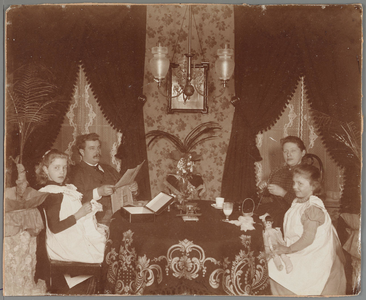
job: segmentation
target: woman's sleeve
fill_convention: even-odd
[[[59,215],[63,198],[63,194],[59,193],[61,194],[49,194],[46,199],[44,203],[44,209],[46,213],[46,215],[48,226],[52,233],[56,234],[76,224],[76,220],[74,216],[75,215],[72,215],[61,221]]]
[[[297,252],[307,247],[313,243],[318,227],[324,223],[325,218],[324,214],[321,209],[313,206],[312,206],[306,210],[301,218],[301,222],[303,223],[304,229],[303,233],[299,240],[290,246],[291,252]]]
[[[293,190],[292,185],[293,187],[292,173],[290,173],[287,169],[282,167],[273,171],[270,176],[269,182],[277,185],[284,189],[286,192],[285,196],[283,198],[287,204],[288,208],[290,207],[293,201],[296,197],[295,193]]]

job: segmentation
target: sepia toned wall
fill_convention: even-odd
[[[199,124],[209,121],[216,121],[222,126],[222,130],[217,133],[218,137],[203,144],[193,150],[202,155],[202,160],[196,164],[196,169],[203,177],[206,184],[206,194],[203,199],[213,199],[221,193],[221,182],[226,154],[230,136],[234,108],[230,103],[234,85],[232,78],[229,87],[221,97],[214,98],[213,96],[218,93],[219,81],[215,73],[214,63],[217,58],[216,51],[224,47],[226,42],[230,47],[234,49],[234,14],[232,5],[198,5],[193,7],[192,50],[198,54],[194,57],[196,64],[205,61],[210,63],[209,78],[209,89],[217,88],[208,95],[208,114],[194,113],[181,113],[167,114],[168,100],[160,93],[149,69],[149,61],[152,57],[151,48],[160,44],[170,49],[168,56],[171,61],[174,52],[173,47],[177,43],[178,33],[181,27],[185,34],[180,35],[174,61],[177,62],[187,51],[187,34],[188,18],[187,5],[152,5],[147,7],[147,26],[144,93],[147,97],[147,102],[144,107],[145,132],[157,129],[171,133],[183,140],[190,131]],[[148,148],[148,157],[152,195],[155,195],[163,189],[162,183],[166,175],[175,171],[176,162],[168,157],[169,152],[175,149],[172,144],[164,140],[161,140]],[[202,56],[197,35],[197,30],[200,39],[203,52]],[[195,23],[198,27],[196,31]]]

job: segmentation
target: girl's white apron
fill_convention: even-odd
[[[99,263],[103,261],[106,238],[104,230],[98,227],[94,213],[91,213],[77,220],[75,225],[70,227],[63,231],[55,234],[49,230],[46,217],[46,243],[48,256],[53,260],[82,262],[89,263]],[[82,206],[81,200],[82,194],[76,191],[76,187],[72,185],[63,186],[49,185],[39,190],[42,192],[55,193],[63,193],[63,198],[59,214],[59,217],[61,221],[78,211]]]
[[[268,263],[269,271],[269,275],[272,279],[297,295],[320,295],[328,279],[336,254],[333,245],[333,241],[335,230],[331,222],[331,218],[326,210],[322,201],[316,196],[311,196],[309,200],[303,203],[297,203],[296,198],[293,202],[292,205],[285,215],[284,224],[285,242],[288,247],[300,239],[303,232],[303,226],[301,222],[301,217],[306,209],[311,206],[315,206],[319,208],[324,212],[325,218],[325,222],[317,228],[317,232],[314,240],[312,244],[302,250],[288,255],[293,265],[293,271],[286,275],[285,269],[279,271],[274,264],[272,258]]]

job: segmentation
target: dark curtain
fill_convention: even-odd
[[[64,118],[70,104],[78,73],[78,68],[80,64],[84,67],[94,93],[103,113],[111,125],[124,134],[124,142],[121,146],[117,157],[122,159],[122,172],[147,159],[142,108],[145,101],[142,92],[144,73],[146,18],[146,6],[108,5],[37,5],[33,6],[12,6],[6,17],[11,24],[7,26],[7,74],[10,74],[21,65],[31,62],[43,63],[54,74],[55,82],[59,88],[58,96],[61,100],[55,108],[58,112],[56,117],[51,120],[46,126],[39,127],[30,138],[25,148],[24,159],[30,183],[34,185],[34,167],[44,153],[51,147],[59,133]],[[150,197],[150,189],[147,162],[141,172],[139,184],[142,196]],[[8,131],[6,136],[14,146],[13,151],[17,148],[13,134]]]
[[[300,76],[305,76],[305,82],[312,110],[319,111],[340,122],[355,122],[356,131],[360,133],[361,119],[361,74],[360,70],[361,42],[361,12],[358,6],[350,5],[335,5],[324,8],[320,6],[299,7],[295,6],[266,6],[266,9],[240,6],[234,7],[235,25],[235,87],[237,99],[233,101],[235,108],[231,139],[225,164],[222,188],[222,195],[237,201],[249,196],[254,196],[256,192],[254,162],[261,159],[255,143],[255,135],[273,125],[280,115]],[[345,167],[345,186],[341,203],[353,202],[356,207],[360,199],[360,163],[344,144],[338,142],[322,122],[317,122],[318,131],[328,152],[339,165]]]
[[[87,21],[87,28],[88,34],[85,40],[82,61],[86,75],[103,113],[106,118],[115,129],[123,133],[123,142],[118,150],[116,157],[122,160],[122,175],[127,169],[132,168],[147,158],[146,144],[144,134],[143,105],[146,99],[142,95],[143,89],[146,29],[146,6],[130,6],[122,5],[113,7],[112,11],[110,6],[99,6],[98,11],[91,7],[84,8]],[[138,179],[140,197],[146,199],[151,198],[147,163],[145,163]]]
[[[341,130],[340,125],[353,124],[353,130],[356,134],[356,140],[361,146],[361,57],[362,27],[360,7],[352,5],[347,6],[336,5],[327,7],[325,11],[308,8],[309,12],[304,13],[304,22],[308,26],[299,28],[299,38],[303,51],[305,82],[311,106],[320,135],[327,152],[339,166],[344,167],[344,177],[345,183],[341,201],[343,212],[360,212],[361,189],[360,185],[361,173],[361,162],[346,144],[336,137],[335,132],[345,136],[345,132]],[[329,118],[329,122],[325,122],[315,111],[327,114]]]
[[[231,135],[225,165],[222,184],[222,196],[233,201],[241,201],[248,197],[255,197],[256,193],[255,182],[255,162],[262,160],[256,145],[256,134],[271,127],[281,115],[295,88],[300,75],[299,61],[295,34],[287,21],[292,15],[286,12],[273,14],[264,13],[260,7],[236,6],[234,10],[235,30],[235,84],[236,98],[232,101],[235,108]]]

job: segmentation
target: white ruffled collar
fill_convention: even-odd
[[[75,186],[72,184],[68,184],[61,186],[56,184],[52,184],[52,183],[44,187],[39,190],[40,192],[55,193],[62,193],[66,195],[72,196],[74,198],[78,200],[81,200],[83,195],[79,192],[77,190],[76,186]]]

